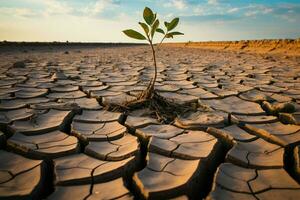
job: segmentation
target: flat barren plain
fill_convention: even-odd
[[[0,199],[69,199],[73,200],[96,199],[174,199],[178,200],[193,199],[226,199],[265,200],[300,199],[300,64],[299,41],[279,41],[205,43],[166,44],[157,52],[158,68],[158,76],[155,88],[157,94],[163,99],[180,107],[189,107],[193,108],[179,113],[175,109],[173,118],[166,120],[155,111],[143,107],[127,110],[113,109],[115,105],[121,105],[136,98],[139,93],[145,89],[154,72],[152,57],[149,47],[145,45],[125,45],[43,44],[37,45],[3,43],[0,48]]]

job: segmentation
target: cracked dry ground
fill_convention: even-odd
[[[164,124],[148,109],[140,109],[124,113],[113,112],[105,109],[106,105],[119,103],[136,98],[137,94],[145,88],[153,73],[152,60],[147,47],[117,47],[119,48],[84,49],[66,54],[60,51],[54,52],[10,53],[1,55],[0,96],[0,199],[161,199],[299,199],[300,193],[300,60],[293,58],[194,49],[164,48],[159,52],[158,79],[155,87],[161,96],[182,105],[191,104],[199,106],[197,111],[184,113],[176,118],[171,124]],[[31,59],[24,66],[12,64],[24,58]]]

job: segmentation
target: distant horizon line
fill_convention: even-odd
[[[104,44],[146,44],[148,43],[138,42],[100,42],[94,41],[96,42],[88,41],[67,41],[69,40],[63,41],[26,41],[18,40],[14,41],[4,40],[0,40],[0,42],[1,44],[6,43],[49,43],[56,44],[54,43],[61,44]],[[300,40],[300,36],[296,38],[274,38],[256,39],[250,39],[232,40],[205,40],[193,41],[191,40],[178,42],[164,42],[167,43],[186,43],[190,42],[194,43],[201,42],[231,42],[250,41],[259,41],[282,40]]]

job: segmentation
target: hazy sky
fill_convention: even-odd
[[[0,0],[0,40],[17,41],[78,41],[101,42],[133,42],[134,40],[127,38],[121,31],[128,28],[133,28],[140,30],[137,22],[142,20],[142,12],[145,5],[157,12],[161,21],[170,20],[174,17],[179,16],[181,21],[178,27],[178,31],[185,32],[184,36],[177,37],[176,41],[236,40],[247,39],[280,38],[300,38],[300,0],[289,0],[285,1],[277,0]]]

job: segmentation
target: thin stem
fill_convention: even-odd
[[[159,44],[158,44],[157,49],[157,51],[166,37],[166,34],[168,33],[166,33]]]
[[[157,70],[156,55],[155,50],[153,46],[152,41],[150,41],[150,45],[152,50],[153,58],[154,65],[155,69],[155,72],[153,80],[151,87],[151,91],[152,90],[154,89],[155,81],[156,83],[157,74]]]
[[[155,82],[156,82],[157,72],[156,57],[155,52],[152,41],[149,36],[150,35],[146,34],[149,44],[150,44],[153,56],[153,59],[155,70],[154,78],[151,79],[147,88],[144,92],[142,92],[139,98],[140,99],[147,99],[152,98]]]
[[[162,43],[166,37],[168,33],[168,31],[167,31],[159,44],[158,44],[157,49],[158,51]]]
[[[151,47],[152,51],[153,54],[153,50],[152,41],[149,36],[148,33],[146,35],[149,43]],[[148,84],[148,88],[150,88],[152,87],[152,83],[153,85],[155,84],[151,82],[153,82],[153,77],[150,81],[149,86]],[[156,62],[155,60],[155,64],[156,66]],[[152,89],[150,89],[150,90],[151,90]]]

